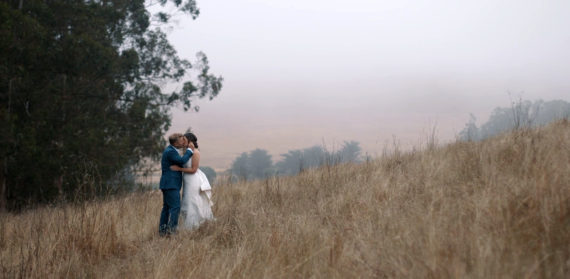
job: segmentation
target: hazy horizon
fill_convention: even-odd
[[[422,144],[435,125],[439,141],[452,141],[473,112],[481,124],[495,107],[507,107],[514,99],[542,100],[567,99],[570,94],[570,32],[567,27],[570,23],[570,1],[546,1],[537,3],[529,1],[473,1],[463,2],[435,1],[354,1],[347,6],[342,1],[297,1],[213,0],[198,2],[201,13],[197,20],[180,19],[169,34],[169,38],[182,57],[192,60],[197,51],[204,51],[208,56],[213,73],[224,76],[224,86],[219,96],[211,101],[199,101],[200,112],[184,112],[173,108],[173,124],[169,132],[184,131],[191,126],[199,138],[203,158],[201,164],[220,170],[229,168],[232,160],[241,153],[260,148],[268,150],[276,162],[280,155],[290,150],[324,144],[339,146],[346,139],[360,142],[363,152],[375,156],[395,137],[405,146]]]

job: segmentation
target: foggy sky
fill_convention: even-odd
[[[197,51],[203,51],[208,55],[212,72],[224,76],[223,92],[212,101],[199,101],[200,113],[173,110],[173,125],[170,132],[184,131],[191,126],[199,138],[202,155],[201,165],[211,166],[219,170],[229,167],[233,159],[241,153],[257,148],[267,149],[276,161],[286,151],[324,143],[333,149],[345,140],[358,140],[366,153],[376,155],[396,137],[403,146],[421,145],[434,126],[441,143],[453,140],[472,113],[483,123],[494,107],[509,106],[510,101],[520,97],[531,100],[570,99],[570,1],[383,1],[361,0],[351,1],[319,0],[197,0],[201,13],[196,21],[180,18],[170,31],[169,38],[182,57],[193,60]]]

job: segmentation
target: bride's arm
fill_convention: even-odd
[[[187,173],[193,174],[196,172],[197,172],[199,165],[200,155],[201,154],[197,151],[196,150],[192,157],[191,162],[191,167],[189,168],[183,168],[176,165],[172,165],[170,168],[174,171],[181,171]]]

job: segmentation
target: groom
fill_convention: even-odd
[[[163,206],[160,218],[159,231],[160,236],[165,236],[176,232],[176,230],[178,223],[178,218],[180,210],[180,192],[182,184],[182,173],[178,171],[174,171],[170,169],[170,166],[175,165],[182,167],[190,158],[193,154],[192,150],[189,148],[189,144],[186,138],[181,133],[176,133],[169,136],[169,141],[170,145],[164,150],[161,161],[162,174],[160,181],[160,188],[163,194]],[[180,156],[177,148],[186,148],[187,150],[183,156]]]

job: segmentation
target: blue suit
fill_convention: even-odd
[[[177,149],[170,144],[163,153],[161,161],[162,174],[160,181],[160,188],[163,193],[163,206],[160,218],[159,229],[160,235],[163,235],[175,232],[178,224],[178,218],[180,211],[180,190],[182,186],[182,172],[170,170],[170,166],[175,165],[182,167],[190,158],[193,154],[189,148],[183,156],[180,156]]]

